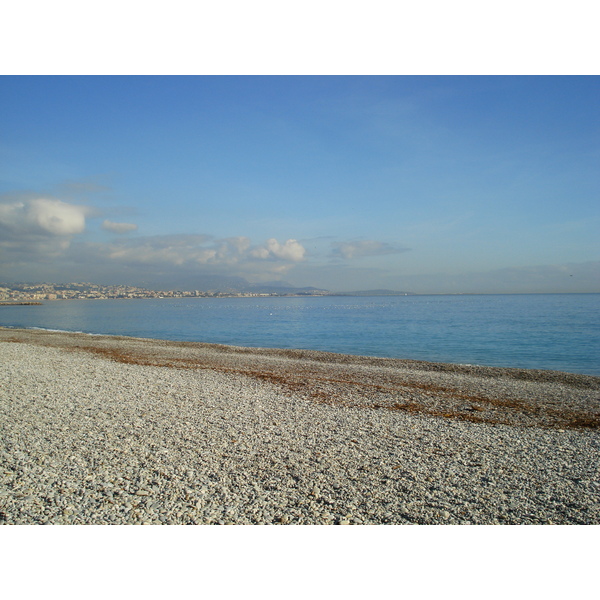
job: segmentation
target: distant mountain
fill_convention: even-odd
[[[380,289],[374,290],[364,290],[360,291],[340,292],[331,293],[332,295],[343,296],[394,296],[417,295],[412,292],[396,291],[392,290]]]
[[[239,291],[245,292],[260,293],[277,294],[286,295],[284,294],[302,295],[329,294],[328,290],[312,287],[296,287],[286,282],[283,281],[279,282],[267,282],[259,284],[250,284]]]
[[[291,288],[295,288],[295,286],[289,282],[284,280],[273,280],[271,281],[267,281],[259,283],[250,283],[246,282],[247,286],[252,287],[276,287]]]
[[[155,277],[151,280],[132,282],[132,284],[149,289],[160,290],[193,290],[223,292],[236,292],[241,291],[249,285],[248,281],[241,277],[210,275],[194,276],[182,277],[178,274],[163,274],[160,279]]]
[[[150,283],[145,286],[151,289],[177,289],[210,291],[230,293],[243,292],[262,294],[296,294],[327,293],[327,290],[323,290],[315,287],[305,287],[299,288],[286,281],[272,281],[257,283],[251,283],[241,277],[206,276],[191,278],[184,280],[180,278],[176,280],[164,278],[160,283],[160,288]]]

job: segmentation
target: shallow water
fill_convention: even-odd
[[[351,354],[494,366],[549,369],[600,376],[600,294],[547,294],[541,295],[456,295],[373,297],[304,297],[214,298],[49,301],[40,306],[0,306],[0,324],[4,326],[40,328],[176,340],[206,342],[256,347],[313,349]]]

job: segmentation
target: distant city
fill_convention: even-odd
[[[354,295],[413,295],[407,292],[399,292],[388,290],[375,290],[352,292],[333,292],[316,288],[295,288],[289,287],[256,289],[256,291],[241,291],[229,290],[225,291],[179,290],[151,290],[141,287],[126,285],[102,285],[83,282],[78,283],[0,283],[0,302],[8,303],[31,302],[38,302],[44,300],[101,299],[185,298],[194,297],[258,297],[281,296],[323,296]]]
[[[125,285],[101,285],[89,283],[71,283],[63,284],[43,283],[39,284],[31,283],[0,283],[0,301],[26,301],[54,300],[73,299],[117,299],[158,298],[213,297],[245,297],[291,295],[326,295],[330,293],[325,290],[309,292],[302,291],[295,294],[270,292],[212,291],[190,290],[151,290],[140,287]]]

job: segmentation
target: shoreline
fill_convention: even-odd
[[[401,411],[472,422],[555,428],[583,428],[600,429],[600,411],[596,396],[600,389],[600,377],[557,371],[494,367],[351,355],[320,351],[245,347],[197,342],[189,342],[49,330],[5,328],[0,326],[0,341],[21,342],[89,353],[123,364],[197,370],[212,370],[251,377],[259,381],[269,381],[285,392],[298,391],[318,402],[338,405]]]
[[[577,385],[589,386],[595,389],[600,381],[600,375],[552,369],[485,365],[483,364],[430,361],[419,359],[401,358],[371,355],[351,354],[325,350],[321,350],[252,346],[242,346],[212,342],[202,342],[143,337],[115,334],[93,333],[75,330],[67,330],[42,327],[30,327],[26,328],[8,325],[0,325],[0,342],[3,331],[28,332],[88,336],[92,338],[103,338],[116,341],[134,341],[176,345],[184,347],[213,348],[230,349],[235,352],[240,352],[262,354],[297,354],[300,358],[310,356],[315,357],[321,355],[321,361],[340,362],[336,357],[342,357],[342,361],[380,361],[395,362],[400,365],[414,365],[417,369],[419,364],[427,369],[443,371],[454,371],[463,370],[467,372],[481,373],[486,372],[493,377],[493,372],[511,373],[516,377],[521,377],[525,379],[560,380],[570,379]],[[581,383],[590,380],[586,383]]]
[[[39,305],[43,305],[43,303],[38,301],[0,301],[0,306],[18,306]]]
[[[0,523],[291,523],[318,524],[561,523],[600,524],[600,493],[597,479],[600,451],[599,377],[558,372],[459,365],[336,354],[318,351],[265,349],[0,327],[0,348],[4,369],[0,399],[0,457],[5,479],[0,478]]]

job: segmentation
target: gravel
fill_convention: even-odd
[[[368,358],[304,351],[265,350],[129,338],[0,328],[0,524],[600,524],[599,432],[600,378],[548,371],[532,371]]]

